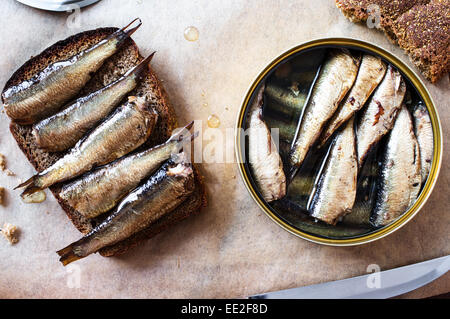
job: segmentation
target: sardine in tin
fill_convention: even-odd
[[[442,138],[442,131],[438,113],[429,92],[416,73],[397,57],[383,49],[375,45],[360,40],[345,38],[327,38],[314,40],[298,45],[283,53],[270,62],[259,74],[250,86],[242,102],[237,118],[235,140],[235,149],[240,173],[249,192],[260,208],[277,224],[289,232],[304,239],[317,243],[335,246],[349,246],[367,243],[388,235],[404,225],[415,216],[425,203],[430,195],[436,183],[441,164],[443,143]],[[361,50],[380,57],[398,69],[414,88],[427,108],[431,121],[434,139],[433,158],[428,178],[417,199],[413,205],[395,221],[388,225],[365,234],[353,236],[345,236],[341,238],[322,236],[309,231],[305,231],[297,227],[280,216],[275,209],[265,202],[252,183],[245,160],[245,141],[241,133],[241,129],[245,128],[246,112],[258,86],[276,68],[285,61],[305,51],[322,47],[342,47]]]

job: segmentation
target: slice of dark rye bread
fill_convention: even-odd
[[[370,6],[377,5],[380,9],[380,28],[392,42],[398,45],[408,53],[412,62],[416,65],[426,78],[432,82],[436,82],[444,75],[450,72],[450,35],[449,31],[450,23],[450,1],[446,0],[404,0],[400,1],[384,0],[335,0],[337,6],[343,13],[347,17],[354,22],[365,22],[373,11],[369,12]]]
[[[5,89],[22,81],[28,79],[51,63],[65,59],[83,50],[100,41],[118,29],[116,28],[100,28],[95,30],[85,31],[58,42],[45,50],[40,54],[32,58],[16,71],[5,85]],[[207,203],[203,179],[197,167],[193,166],[196,180],[196,187],[193,194],[172,212],[164,216],[145,230],[139,232],[125,240],[114,245],[103,248],[99,253],[104,256],[110,256],[122,254],[130,248],[168,228],[173,224],[191,215],[198,213]],[[169,102],[166,92],[151,68],[147,76],[130,95],[136,95],[145,96],[151,104],[157,111],[159,116],[157,124],[148,141],[142,146],[138,150],[165,142],[170,136],[172,131],[178,124],[174,110]],[[132,39],[128,39],[117,53],[108,59],[104,64],[95,74],[79,94],[80,96],[102,87],[117,79],[129,69],[139,63],[143,58],[139,53],[138,47]],[[49,153],[39,149],[31,132],[31,126],[24,126],[11,122],[10,130],[17,143],[35,169],[39,172],[50,166],[61,157],[63,153]],[[86,219],[78,212],[67,205],[58,195],[61,185],[55,185],[49,188],[62,208],[78,230],[85,234],[92,230],[108,213],[91,220]],[[61,243],[62,247],[68,243]]]

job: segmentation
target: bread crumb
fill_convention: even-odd
[[[9,223],[5,223],[3,226],[3,229],[2,227],[1,232],[5,238],[9,241],[11,245],[17,243],[18,241],[17,236],[16,238],[17,226],[13,225]]]
[[[5,189],[2,187],[0,187],[0,205],[3,205],[4,203],[4,199]]]
[[[46,200],[46,193],[43,191],[37,191],[37,192],[27,195],[21,195],[22,201],[25,203],[40,203]]]
[[[0,154],[0,170],[4,171],[6,169],[6,165],[5,156],[2,154]]]
[[[6,160],[4,155],[2,154],[0,154],[0,170],[5,172],[7,176],[15,176],[15,173],[10,170],[6,168]]]
[[[9,176],[15,176],[15,173],[8,169],[5,169],[6,175]]]

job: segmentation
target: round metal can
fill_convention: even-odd
[[[235,150],[240,173],[251,196],[265,213],[269,217],[277,224],[287,231],[299,237],[316,243],[335,246],[347,246],[363,244],[379,239],[393,232],[403,226],[417,214],[429,197],[436,183],[441,164],[443,143],[441,126],[438,114],[430,94],[424,84],[413,70],[398,58],[381,47],[359,40],[348,38],[324,38],[307,42],[296,46],[281,54],[270,62],[257,76],[250,86],[242,102],[237,117],[235,137]],[[393,222],[383,227],[360,235],[346,236],[341,238],[322,236],[295,226],[281,217],[273,207],[264,201],[251,179],[248,166],[245,162],[245,137],[241,133],[245,127],[245,123],[247,111],[257,88],[276,68],[293,57],[308,50],[322,48],[338,47],[354,49],[367,52],[373,55],[378,56],[395,67],[409,82],[413,86],[428,110],[432,126],[434,141],[433,159],[427,180],[415,202],[411,207]]]

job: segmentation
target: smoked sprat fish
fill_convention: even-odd
[[[345,127],[336,137],[330,149],[325,162],[323,170],[319,177],[315,191],[308,209],[311,213],[311,216],[332,225],[336,224],[339,218],[345,214],[350,213],[356,198],[357,177],[358,170],[356,154],[354,128],[354,117],[346,123]]]
[[[371,216],[371,221],[374,226],[383,226],[392,222],[408,209],[415,201],[420,190],[421,184],[420,159],[420,152],[418,143],[414,133],[411,115],[404,105],[400,111],[388,139],[377,188],[376,202],[374,210]]]
[[[141,24],[140,19],[135,19],[128,25],[91,47],[77,54],[66,60],[56,62],[51,64],[30,79],[22,82],[5,90],[2,94],[2,99],[7,115],[16,122],[20,124],[31,124],[56,112],[67,102],[74,97],[85,85],[90,79],[92,74],[100,68],[106,59],[116,53],[125,40],[139,28]],[[137,26],[127,30],[136,20],[138,22]]]
[[[193,126],[193,121],[189,125],[170,137],[168,141],[162,144],[141,152],[125,156],[111,163],[96,169],[82,176],[69,184],[64,185],[59,195],[66,203],[87,218],[93,218],[111,209],[131,190],[138,186],[139,183],[160,167],[162,163],[180,152],[184,144],[188,144],[196,135],[191,135],[188,130]]]
[[[181,204],[193,191],[195,187],[193,170],[191,164],[184,162],[174,165],[165,165],[153,175],[142,185],[138,187],[127,196],[123,200],[115,210],[108,218],[86,235],[77,241],[57,252],[61,256],[60,261],[64,266],[74,261],[85,257],[100,250],[101,248],[115,244],[148,227],[152,223]]]
[[[132,151],[144,143],[150,135],[155,125],[158,116],[154,109],[150,108],[147,102],[144,98],[129,97],[129,102],[121,106],[117,109],[102,123],[82,139],[63,157],[49,167],[18,186],[17,187],[26,187],[22,194],[29,194],[46,188],[56,183],[68,180],[84,173],[96,166],[106,164]]]
[[[377,159],[378,152],[375,151],[367,158],[363,167],[358,170],[358,176],[357,189],[355,201],[350,213],[345,215],[342,220],[342,224],[357,226],[371,227],[370,216],[374,206],[376,193],[376,183],[379,173],[379,167]]]
[[[291,173],[291,178],[303,162],[309,150],[319,137],[325,124],[335,112],[339,104],[353,85],[357,74],[361,58],[352,56],[348,50],[335,49],[330,51],[324,64],[321,69],[312,91],[310,99],[307,104],[300,122],[296,139],[293,143],[289,158]]]
[[[375,91],[369,102],[368,106],[364,109],[357,128],[357,143],[358,165],[361,166],[368,153],[379,140],[391,130],[394,124],[397,114],[401,107],[406,91],[406,86],[401,74],[390,65],[389,66],[383,79]]]
[[[365,53],[362,58],[358,73],[355,82],[353,86],[341,104],[336,112],[332,117],[327,125],[320,138],[320,146],[323,146],[333,133],[344,123],[352,117],[354,113],[361,109],[369,97],[383,78],[387,67],[385,63],[380,58]]]
[[[267,126],[262,117],[262,112],[264,85],[262,85],[257,94],[250,108],[247,118],[247,123],[249,150],[249,164],[259,190],[266,201],[270,202],[284,197],[286,193],[286,178],[283,169],[283,164],[275,143],[272,139],[271,134]]]
[[[75,145],[82,136],[99,122],[106,117],[123,98],[128,93],[136,87],[141,77],[145,75],[148,69],[148,65],[154,54],[152,54],[135,67],[130,70],[123,76],[109,85],[78,99],[66,107],[60,112],[34,125],[32,132],[39,147],[52,152],[63,151]]]
[[[415,134],[419,143],[421,164],[421,170],[422,184],[425,183],[429,174],[433,157],[434,144],[433,131],[429,114],[426,107],[423,103],[419,103],[415,108],[414,113],[414,126]]]

